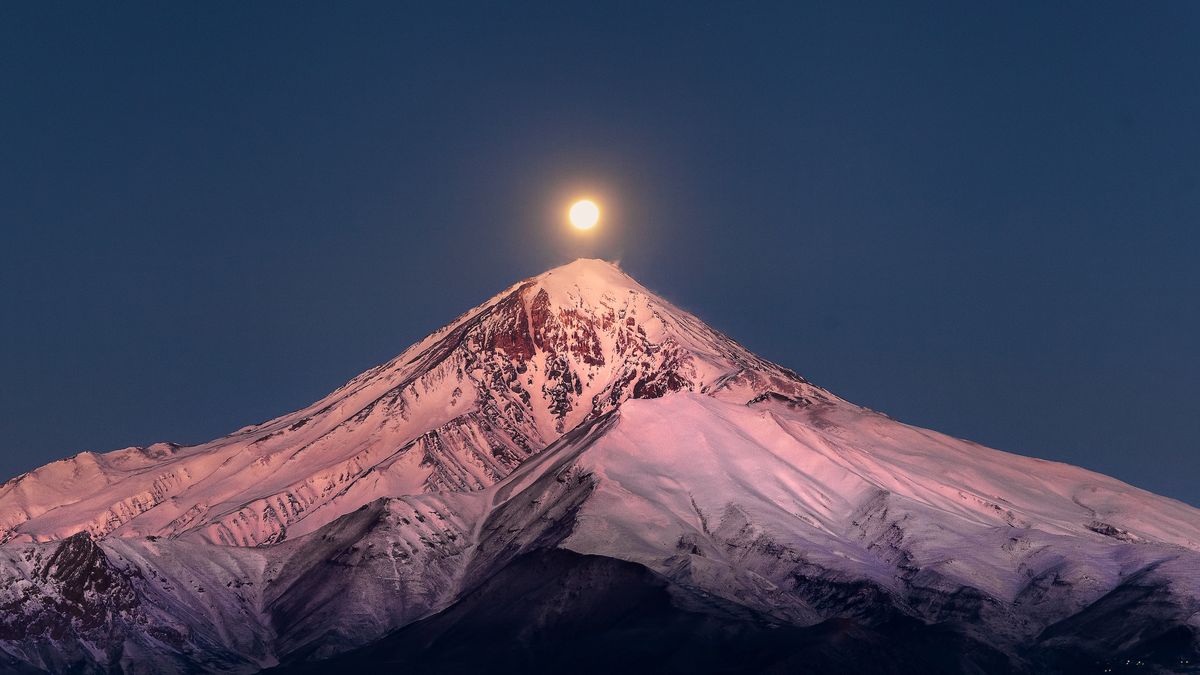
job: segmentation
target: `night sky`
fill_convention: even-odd
[[[1200,3],[830,3],[826,6],[616,3],[39,3],[9,2],[0,13],[0,480],[71,453],[159,441],[200,442],[307,404],[515,281],[582,255],[617,260],[635,278],[765,356],[856,402],[910,422],[1003,449],[1077,464],[1200,505]],[[598,237],[573,242],[562,221],[566,204],[581,192],[596,196],[606,209]]]

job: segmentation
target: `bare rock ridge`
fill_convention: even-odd
[[[1097,672],[1139,662],[1156,672],[1187,672],[1200,656],[1200,510],[1079,468],[1009,454],[907,425],[842,400],[783,367],[769,363],[643,287],[609,262],[582,259],[516,284],[302,410],[197,446],[158,445],[74,456],[0,485],[0,672],[191,672],[322,671],[401,664],[416,672],[474,669],[601,672],[656,669],[854,672]]]

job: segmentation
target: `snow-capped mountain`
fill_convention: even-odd
[[[192,448],[166,444],[76,456],[12,479],[0,492],[0,670],[253,671],[272,666],[297,670],[402,663],[410,670],[444,672],[476,667],[605,671],[622,666],[698,671],[1087,672],[1125,666],[1185,670],[1200,656],[1200,510],[1082,469],[1009,454],[909,426],[849,403],[752,353],[649,291],[607,262],[580,260],[515,285],[305,409]]]
[[[649,398],[684,389],[744,402],[760,391],[776,391],[795,398],[829,397],[789,371],[759,359],[687,313],[654,296],[609,263],[581,259],[507,289],[386,363],[361,375],[309,407],[196,447],[160,444],[103,454],[83,453],[23,475],[0,488],[0,541],[43,541],[85,531],[94,536],[186,536],[229,545],[257,545],[305,534],[379,497],[443,490],[476,490],[491,485],[570,428],[613,409],[629,398]]]

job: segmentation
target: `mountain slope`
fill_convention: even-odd
[[[786,670],[802,663],[824,672],[1096,672],[1126,657],[1163,669],[1185,669],[1200,653],[1200,551],[1195,542],[1200,522],[1194,509],[1083,469],[1003,453],[901,424],[867,411],[826,404],[803,406],[768,399],[746,406],[681,392],[655,400],[629,401],[617,412],[560,441],[484,494],[490,504],[460,583],[464,594],[445,611],[316,669],[395,663],[423,663],[421,672],[444,672],[497,659],[515,669],[571,661],[570,644],[637,647],[641,666],[694,673],[696,663]],[[718,625],[720,635],[737,635],[726,656],[752,646],[756,659],[727,662],[694,645],[685,655],[673,651],[672,624],[701,637]],[[594,559],[637,563],[641,581],[612,580],[588,563],[584,578],[575,578],[577,558],[545,558],[548,550],[568,551]],[[616,622],[608,602],[627,596],[646,603],[646,592],[657,598],[648,624],[638,609]],[[631,667],[602,660],[571,667]],[[304,663],[285,659],[289,667],[305,671]],[[537,590],[510,595],[531,582]],[[481,656],[480,644],[499,645]]]
[[[669,673],[724,672],[783,673],[808,672],[831,673],[954,673],[1007,663],[1003,655],[953,632],[924,626],[914,620],[894,619],[869,628],[835,620],[804,628],[779,623],[741,607],[676,584],[640,566],[610,558],[580,555],[558,549],[522,555],[447,611],[404,628],[374,644],[327,661],[292,665],[271,672],[312,673],[393,668],[422,673],[458,673],[470,671],[608,673],[623,671]]]
[[[826,405],[798,406],[767,401],[745,406],[683,393],[657,400],[627,402],[610,429],[554,472],[587,475],[594,484],[562,546],[578,552],[626,559],[787,620],[813,621],[829,608],[845,612],[840,600],[787,592],[817,580],[868,584],[893,598],[921,598],[919,607],[908,607],[926,619],[938,619],[948,596],[971,589],[973,611],[998,612],[986,629],[1024,639],[1044,627],[1039,611],[1068,612],[1088,605],[1142,570],[1168,571],[1181,598],[1200,598],[1200,520],[1195,509],[1081,469],[1002,453],[901,424],[870,412]],[[575,452],[568,444],[540,457],[498,487],[498,494],[533,477],[525,475]]]

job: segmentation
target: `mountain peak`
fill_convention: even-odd
[[[538,276],[545,277],[551,275],[581,277],[595,277],[605,275],[616,275],[626,278],[630,278],[620,268],[618,263],[596,258],[578,258],[573,261],[550,269]]]
[[[59,539],[85,530],[96,537],[146,535],[196,538],[227,545],[263,545],[309,532],[382,495],[485,489],[565,434],[620,407],[626,400],[658,398],[684,390],[745,405],[771,397],[797,404],[837,400],[789,370],[766,361],[640,285],[612,262],[581,258],[518,283],[439,329],[389,362],[366,371],[322,399],[302,409],[198,446],[138,449],[77,458],[36,470],[0,488],[0,539]],[[77,486],[59,475],[86,476],[88,484],[104,486],[87,497],[50,510]]]
[[[571,262],[551,269],[530,279],[537,287],[546,290],[553,304],[570,306],[582,301],[593,304],[606,294],[613,297],[631,292],[654,295],[621,269],[616,263],[598,259],[580,258]]]

